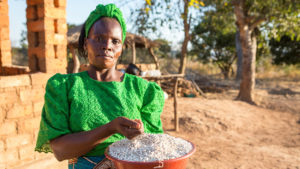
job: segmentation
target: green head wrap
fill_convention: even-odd
[[[94,23],[101,17],[105,17],[116,18],[120,24],[122,29],[122,43],[124,43],[126,36],[126,26],[125,21],[122,14],[121,10],[114,5],[116,4],[111,4],[105,5],[99,4],[94,11],[92,11],[86,21],[85,26],[85,37],[89,37],[88,36],[89,31]]]

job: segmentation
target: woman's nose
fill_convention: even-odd
[[[108,51],[112,50],[112,42],[111,44],[110,40],[103,40],[100,47],[102,50],[110,50]]]

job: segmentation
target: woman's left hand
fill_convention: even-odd
[[[143,133],[144,133],[144,129],[142,121],[138,119],[132,120],[129,119],[125,117],[119,117],[110,122],[113,131],[119,133],[123,135],[129,139],[131,139]]]

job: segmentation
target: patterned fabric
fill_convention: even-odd
[[[98,163],[104,159],[106,157],[104,156],[93,156],[89,157],[80,157],[75,160],[77,161],[70,162],[69,160],[68,169],[93,169],[97,164]]]
[[[105,5],[99,4],[94,11],[91,12],[85,24],[85,33],[86,33],[85,37],[89,37],[88,36],[89,31],[92,26],[99,18],[104,17],[116,18],[120,24],[120,25],[122,29],[122,43],[126,42],[125,41],[126,35],[126,24],[122,14],[121,10],[114,5],[116,4],[111,4]]]
[[[88,131],[105,124],[120,116],[124,116],[130,119],[141,119],[144,124],[145,133],[163,133],[160,116],[163,109],[164,101],[164,97],[163,92],[159,86],[153,82],[149,82],[139,77],[129,74],[125,74],[122,82],[100,82],[93,79],[89,76],[87,71],[78,73],[62,75],[58,73],[49,79],[46,86],[45,103],[42,112],[40,127],[35,150],[41,152],[52,152],[48,141],[62,135],[84,131]],[[120,134],[114,134],[84,156],[100,156],[104,154],[105,148],[114,142],[125,138]]]

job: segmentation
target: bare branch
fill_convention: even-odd
[[[255,28],[260,24],[265,21],[266,21],[266,18],[263,16],[261,16],[259,17],[249,25],[251,31],[255,29],[253,28]]]

